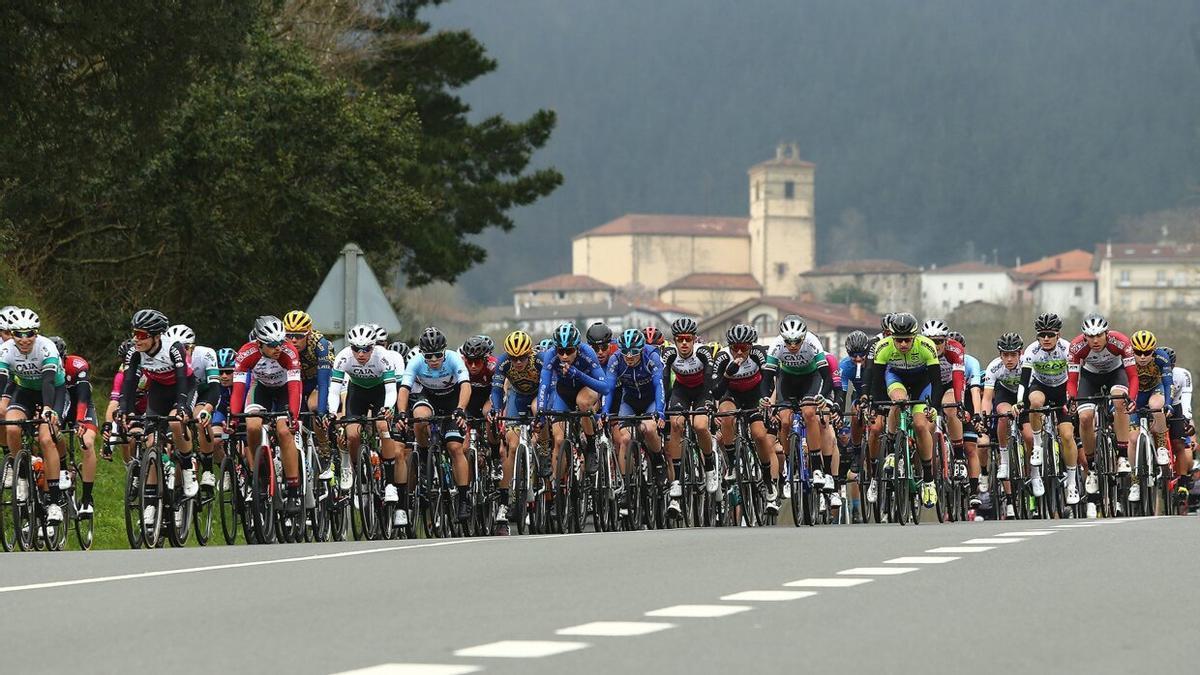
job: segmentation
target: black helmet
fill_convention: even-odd
[[[1008,332],[1001,335],[997,341],[997,347],[999,351],[1006,352],[1021,351],[1024,347],[1023,340],[1018,333]]]
[[[407,360],[412,349],[405,343],[400,341],[396,341],[389,344],[387,348],[391,351],[399,354],[403,359]]]
[[[957,331],[950,331],[947,335],[948,340],[953,340],[957,342],[965,348],[966,344],[965,336],[961,332]]]
[[[695,336],[698,330],[698,325],[694,318],[687,317],[682,317],[675,320],[671,325],[672,336],[675,336],[687,334]]]
[[[60,359],[65,359],[67,355],[67,347],[63,338],[59,336],[53,336],[48,339],[56,346]]]
[[[1047,312],[1039,315],[1034,322],[1034,328],[1036,332],[1060,332],[1062,327],[1062,320],[1056,313]]]
[[[870,345],[869,337],[862,331],[856,330],[847,335],[845,342],[846,351],[850,354],[864,354],[869,351]]]
[[[131,339],[126,339],[118,346],[117,353],[118,361],[124,363],[128,358],[134,347],[134,341]]]
[[[1169,364],[1173,369],[1176,364],[1176,352],[1173,348],[1169,347],[1161,347],[1168,357]]]
[[[432,353],[443,352],[446,347],[446,336],[436,327],[430,326],[424,330],[419,339],[419,345],[422,352],[427,354]]]
[[[152,309],[143,309],[136,311],[132,318],[131,325],[132,330],[140,330],[145,331],[153,335],[159,335],[166,331],[170,324],[167,318],[160,311]]]
[[[586,332],[586,337],[588,344],[593,346],[597,345],[606,346],[612,341],[612,330],[603,322],[595,322],[589,326]]]
[[[486,342],[482,340],[480,336],[474,336],[467,339],[462,346],[461,351],[462,356],[469,359],[480,359],[488,356],[488,347]]]
[[[906,336],[914,336],[917,331],[917,320],[912,314],[905,312],[892,314],[888,324],[893,335]]]
[[[487,355],[492,355],[495,351],[496,346],[494,340],[488,335],[484,334],[480,334],[474,337],[479,338],[485,345]]]
[[[892,332],[891,322],[895,315],[894,313],[888,312],[881,317],[881,331],[885,333]]]
[[[746,324],[735,324],[728,329],[726,333],[726,340],[728,344],[746,344],[756,342],[758,335],[757,331],[753,326]]]

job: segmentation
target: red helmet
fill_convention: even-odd
[[[648,326],[643,329],[643,334],[645,338],[646,344],[653,346],[661,346],[664,342],[664,338],[662,333],[655,326]]]

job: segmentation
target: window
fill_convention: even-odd
[[[943,286],[943,290],[948,290],[948,283],[944,282],[943,281],[942,288]]]
[[[963,290],[964,288],[964,283],[962,282],[958,282],[958,290]]]
[[[788,268],[788,264],[785,262],[776,262],[775,265],[775,272],[778,278],[781,279],[785,278],[787,273]]]
[[[784,195],[786,199],[794,199],[795,195],[795,185],[794,181],[785,181],[784,186]]]
[[[979,282],[978,284],[978,288],[979,290],[983,290],[984,286],[983,282]]]
[[[1127,285],[1130,281],[1130,270],[1121,270],[1119,278],[1120,282]]]
[[[767,314],[760,314],[753,319],[752,323],[760,336],[772,335],[776,330],[775,321]]]
[[[559,290],[561,291],[557,291],[556,296],[557,294],[557,299],[562,300],[566,299],[566,293],[567,292]]]
[[[754,185],[754,201],[758,202],[761,198],[761,182],[756,182]]]
[[[1076,285],[1074,288],[1074,297],[1081,298],[1083,294],[1083,290],[1082,286]]]

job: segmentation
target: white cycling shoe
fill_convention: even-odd
[[[835,491],[830,494],[829,504],[831,508],[840,508],[842,505],[842,500],[840,494]]]
[[[1039,444],[1034,444],[1030,454],[1029,462],[1031,466],[1041,466],[1043,461],[1043,449]]]
[[[210,488],[215,487],[216,482],[214,473],[212,471],[206,470],[201,473],[200,486]]]
[[[877,482],[875,479],[871,479],[866,494],[866,499],[868,503],[876,503],[878,498],[878,491]]]
[[[384,491],[384,503],[391,503],[398,502],[398,492],[396,486],[391,484],[386,484]]]
[[[1099,482],[1098,477],[1094,472],[1090,472],[1085,479],[1085,491],[1089,494],[1097,494],[1099,491]]]
[[[669,491],[669,495],[672,499],[676,499],[682,496],[682,490],[680,482],[677,480],[670,482]]]
[[[346,491],[350,490],[353,486],[353,470],[348,466],[343,466],[341,470],[340,485],[341,490]]]
[[[1036,476],[1030,479],[1030,482],[1032,493],[1035,497],[1042,497],[1045,492],[1044,484],[1041,478]]]
[[[1080,500],[1081,496],[1077,485],[1072,481],[1067,484],[1066,489],[1066,505],[1076,505]]]
[[[393,521],[393,527],[406,527],[408,524],[408,515],[406,509],[397,509],[394,514]]]
[[[1129,460],[1125,457],[1118,457],[1117,464],[1117,474],[1127,474],[1131,473],[1131,466]]]
[[[57,504],[51,503],[46,508],[46,513],[45,515],[47,524],[52,525],[56,525],[62,522],[63,518],[63,514],[61,506]]]
[[[707,493],[712,494],[717,492],[720,483],[718,473],[716,469],[705,472],[705,488]]]
[[[185,497],[194,497],[199,491],[199,484],[196,479],[195,470],[189,468],[182,471],[183,492]]]
[[[1140,502],[1141,495],[1140,492],[1140,484],[1134,483],[1129,487],[1128,500],[1131,502]]]
[[[1156,451],[1156,461],[1159,466],[1167,466],[1170,462],[1170,456],[1167,447],[1158,447]]]
[[[1005,480],[1009,478],[1009,465],[1006,463],[1000,463],[996,470],[996,478],[999,480]]]
[[[1086,506],[1086,519],[1097,519],[1097,509],[1096,504],[1092,502],[1088,502]]]

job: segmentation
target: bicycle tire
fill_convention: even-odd
[[[12,488],[7,487],[0,479],[0,546],[6,552],[10,552],[16,547],[15,532],[8,527],[8,522],[12,516],[12,501],[15,496],[15,476],[12,456],[6,454],[0,467],[0,477],[7,476],[11,477],[14,482]]]
[[[256,541],[260,543],[272,543],[276,538],[276,521],[274,492],[275,488],[273,458],[269,448],[260,445],[255,451],[251,485],[252,505],[252,520]]]
[[[163,496],[163,475],[161,457],[157,449],[151,448],[143,451],[139,464],[139,502],[137,506],[142,527],[144,546],[149,549],[157,548],[164,540],[162,536],[164,503]],[[143,520],[146,506],[155,506],[155,517],[153,522],[148,523]],[[148,480],[151,476],[155,477],[158,495],[148,495],[149,485]]]
[[[237,486],[236,461],[232,455],[226,454],[219,466],[219,473],[217,477],[217,498],[219,517],[223,539],[226,545],[234,545],[237,539],[238,529],[239,500]],[[226,488],[226,480],[230,482]]]
[[[509,519],[511,524],[515,518],[517,532],[523,535],[527,533],[529,528],[526,518],[529,512],[529,503],[528,498],[530,479],[527,473],[529,467],[526,455],[527,449],[522,443],[509,451],[515,453],[513,460],[514,467],[510,501],[512,502],[511,514]]]

